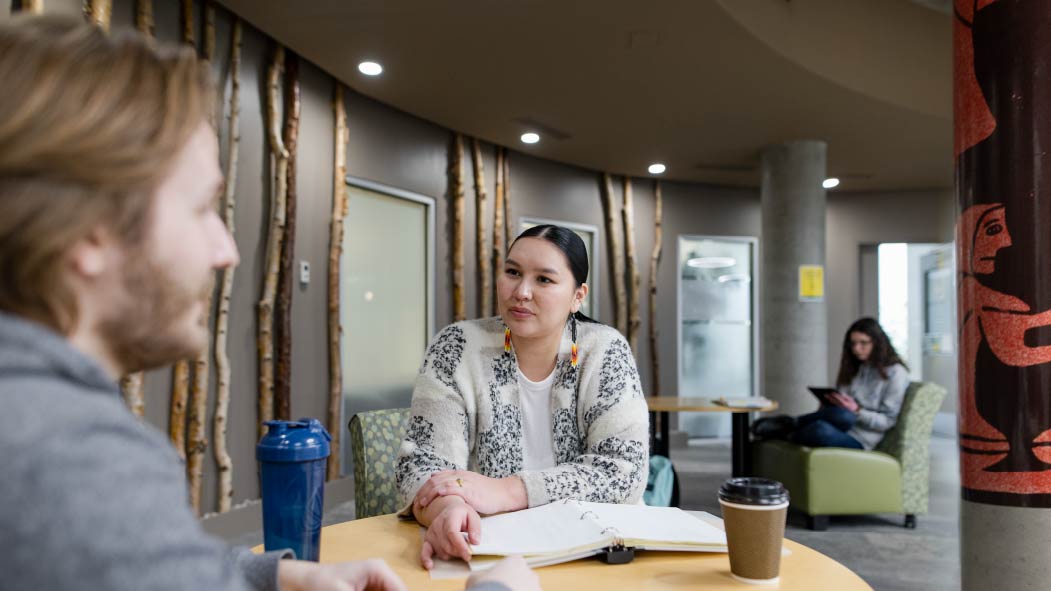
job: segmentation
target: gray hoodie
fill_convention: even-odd
[[[64,338],[41,326],[0,311],[0,403],[5,419],[0,429],[0,532],[5,551],[0,552],[0,588],[55,590],[276,590],[277,563],[283,553],[253,555],[245,549],[235,549],[205,534],[189,508],[183,466],[169,442],[161,433],[136,418],[125,408],[116,385],[93,360],[73,348]]]
[[[853,397],[859,404],[856,423],[848,434],[863,444],[864,448],[870,450],[876,446],[890,429],[894,427],[904,401],[904,396],[910,382],[909,373],[903,365],[895,364],[886,368],[887,378],[883,378],[877,369],[866,364],[862,364],[857,374],[849,385],[839,385],[839,391]]]

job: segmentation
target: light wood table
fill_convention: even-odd
[[[737,591],[769,589],[780,591],[873,591],[860,577],[833,559],[788,539],[784,543],[790,554],[783,557],[779,585],[757,586],[740,583],[730,578],[728,556],[721,553],[641,552],[627,565],[607,565],[594,558],[580,560],[536,569],[544,591],[572,590],[576,591],[624,589],[654,591],[683,589],[713,591],[724,590]],[[417,523],[401,522],[392,514],[327,526],[322,530],[320,562],[330,562],[382,558],[405,582],[410,590],[463,590],[464,579],[431,580],[428,572],[419,565],[420,531]]]
[[[711,398],[655,396],[645,398],[651,415],[651,432],[653,439],[652,452],[668,457],[669,451],[669,412],[715,412],[732,414],[732,476],[747,476],[751,473],[748,449],[750,425],[750,413],[772,411],[779,408],[778,402],[772,400],[769,405],[758,408],[746,408],[730,407],[717,404]],[[659,438],[653,425],[656,413],[660,414],[660,429]]]

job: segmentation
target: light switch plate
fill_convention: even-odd
[[[306,286],[310,281],[310,263],[302,259],[299,263],[300,278],[299,278],[301,286]]]

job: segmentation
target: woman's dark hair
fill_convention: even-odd
[[[865,334],[871,338],[873,346],[872,351],[866,362],[877,369],[884,380],[888,377],[885,369],[897,364],[907,367],[894,348],[885,332],[876,320],[870,317],[864,317],[854,322],[845,333],[842,349],[841,361],[836,386],[849,384],[856,375],[862,363],[853,354],[851,343],[851,334],[856,332]]]
[[[565,255],[577,287],[585,283],[589,272],[589,263],[586,247],[582,239],[574,232],[564,227],[550,224],[544,224],[529,228],[521,233],[511,244],[508,248],[508,252],[517,241],[523,238],[541,238],[556,246]],[[598,323],[577,310],[574,316],[578,321]]]

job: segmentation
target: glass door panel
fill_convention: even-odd
[[[348,212],[345,222],[340,288],[342,336],[341,355],[342,360],[344,428],[354,414],[362,411],[409,406],[414,382],[431,332],[431,267],[433,202],[424,197],[405,196],[352,185],[348,187]],[[343,431],[342,462],[344,474],[353,470],[349,434]]]
[[[678,245],[679,359],[679,397],[741,397],[754,395],[757,370],[754,284],[755,275],[756,239],[680,235]],[[728,437],[730,433],[730,415],[721,413],[680,413],[679,428],[694,437]]]

